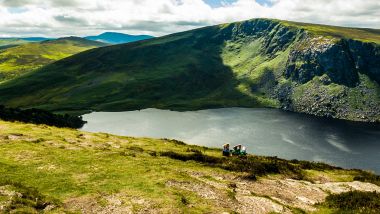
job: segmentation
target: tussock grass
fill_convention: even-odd
[[[367,182],[373,183],[380,186],[380,176],[378,175],[372,174],[374,173],[367,172],[363,171],[365,172],[361,172],[360,175],[355,176],[354,179],[354,180],[358,181]]]
[[[324,206],[332,209],[332,213],[337,214],[376,214],[380,213],[380,193],[374,192],[369,192],[352,191],[344,193],[329,195],[324,203],[320,204],[320,206]]]
[[[198,150],[186,150],[191,153],[182,153],[171,151],[160,152],[160,155],[183,161],[195,161],[209,166],[216,167],[231,171],[240,172],[245,172],[250,174],[246,178],[256,179],[256,176],[261,176],[271,174],[281,174],[288,175],[296,179],[304,179],[305,175],[304,170],[308,170],[312,169],[321,171],[326,170],[336,170],[341,168],[328,165],[323,163],[303,161],[294,160],[290,161],[274,157],[269,157],[255,156],[251,155],[240,157],[232,156],[234,157],[218,157],[205,154]]]

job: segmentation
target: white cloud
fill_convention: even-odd
[[[57,36],[97,34],[106,31],[116,31],[139,34],[152,34],[157,36],[207,25],[236,21],[260,17],[265,17],[307,22],[349,26],[380,28],[380,0],[374,0],[267,0],[274,4],[269,6],[259,4],[254,0],[239,0],[231,4],[225,4],[220,7],[212,8],[201,0],[0,0],[0,36]]]

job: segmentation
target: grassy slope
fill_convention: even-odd
[[[28,43],[28,41],[20,39],[14,38],[16,39],[10,38],[3,39],[5,38],[0,38],[0,47],[15,45],[18,45]]]
[[[146,41],[91,50],[51,65],[43,69],[4,85],[4,87],[16,84],[23,88],[26,82],[32,81],[35,87],[28,88],[32,93],[26,94],[20,91],[19,95],[24,94],[26,102],[18,103],[22,99],[12,100],[13,105],[37,104],[50,109],[89,109],[89,108],[114,110],[119,109],[130,109],[149,106],[162,107],[168,107],[187,106],[193,108],[208,106],[231,105],[231,101],[238,107],[240,98],[247,103],[247,99],[234,88],[233,75],[231,69],[224,65],[220,56],[222,41],[211,42],[207,39],[219,31],[219,27],[213,27],[173,35]],[[40,91],[41,83],[46,81],[56,83]],[[50,106],[55,102],[58,106]]]
[[[167,213],[179,212],[202,213],[207,212],[218,213],[236,208],[217,204],[220,199],[226,204],[235,193],[223,187],[232,182],[242,182],[241,177],[246,173],[232,172],[210,165],[192,161],[185,162],[158,155],[162,152],[172,152],[184,155],[192,154],[191,151],[198,150],[209,157],[220,158],[220,150],[188,145],[175,141],[141,138],[121,137],[105,134],[92,134],[74,130],[0,121],[0,174],[0,204],[5,203],[6,199],[3,189],[5,184],[12,185],[17,184],[13,189],[18,191],[17,186],[34,187],[42,194],[56,203],[62,209],[79,209],[75,205],[87,206],[94,206],[99,203],[104,209],[117,198],[123,201],[120,206],[126,206],[135,211],[147,209]],[[354,176],[361,173],[356,171],[336,170],[303,170],[308,180],[314,180],[321,176],[332,181],[352,181]],[[221,198],[214,200],[210,199],[201,189],[185,190],[168,184],[187,184],[202,187],[212,192],[216,191]],[[207,184],[211,182],[222,187],[210,190]],[[273,179],[285,178],[293,175],[285,173],[279,177],[273,175]],[[267,157],[260,157],[256,163],[266,161]]]
[[[106,45],[104,43],[88,41],[83,39],[77,38],[71,37],[73,38],[65,38],[35,43],[23,44],[18,46],[5,49],[0,51],[0,81],[9,79],[14,78],[25,73],[35,70],[43,66],[61,59],[86,50]]]
[[[375,30],[345,28],[289,22],[274,20],[260,19],[203,28],[153,39],[147,41],[101,48],[85,52],[50,65],[30,74],[0,86],[0,102],[12,107],[37,107],[50,110],[63,111],[102,110],[115,111],[137,109],[149,107],[179,109],[192,109],[233,106],[250,107],[280,107],[279,101],[273,97],[273,85],[279,84],[292,84],[282,76],[290,53],[294,46],[293,42],[282,48],[277,48],[287,34],[282,35],[284,29],[297,37],[303,32],[299,29],[305,29],[317,36],[327,36],[337,38],[348,38],[379,43],[379,32]],[[375,83],[374,94],[375,98],[380,87]],[[252,30],[259,29],[262,33],[253,33]],[[46,86],[46,82],[54,83]]]
[[[341,38],[358,40],[359,41],[380,44],[380,29],[356,28],[351,28],[335,26],[324,25],[314,24],[295,22],[285,21],[280,21],[284,24],[291,27],[300,28],[304,29],[308,31],[317,35],[328,36],[332,38]]]

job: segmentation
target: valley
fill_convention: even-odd
[[[92,111],[120,111],[153,108],[180,110],[194,110],[221,107],[265,107],[276,108],[323,117],[342,119],[355,121],[378,122],[380,117],[379,52],[380,34],[377,30],[346,28],[299,23],[268,19],[254,19],[241,22],[213,26],[132,43],[99,48],[84,52],[48,65],[34,72],[0,85],[0,102],[10,107],[28,108],[33,107],[59,112],[82,113]],[[46,81],[55,83],[47,86]]]

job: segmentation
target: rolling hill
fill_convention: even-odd
[[[292,22],[268,19],[255,19],[246,21],[207,27],[143,41],[94,49],[64,59],[29,74],[0,85],[0,102],[11,107],[36,107],[56,111],[119,111],[151,107],[181,110],[189,110],[205,108],[238,106],[243,107],[273,107],[320,116],[359,121],[380,121],[380,30],[348,28]]]
[[[83,51],[93,48],[104,46],[104,43],[96,42],[74,37],[68,37],[55,40],[50,40],[19,45],[12,47],[0,50],[0,82],[6,80],[14,78],[21,75],[39,68],[50,63]],[[39,40],[36,37],[34,41]]]
[[[0,48],[4,47],[18,45],[33,42],[39,42],[49,40],[48,38],[40,37],[28,37],[24,38],[0,38]]]
[[[154,37],[147,35],[132,35],[120,33],[112,32],[106,32],[104,33],[96,36],[92,36],[84,37],[84,38],[89,40],[102,42],[112,44],[117,44],[128,43],[143,40],[150,39]]]

